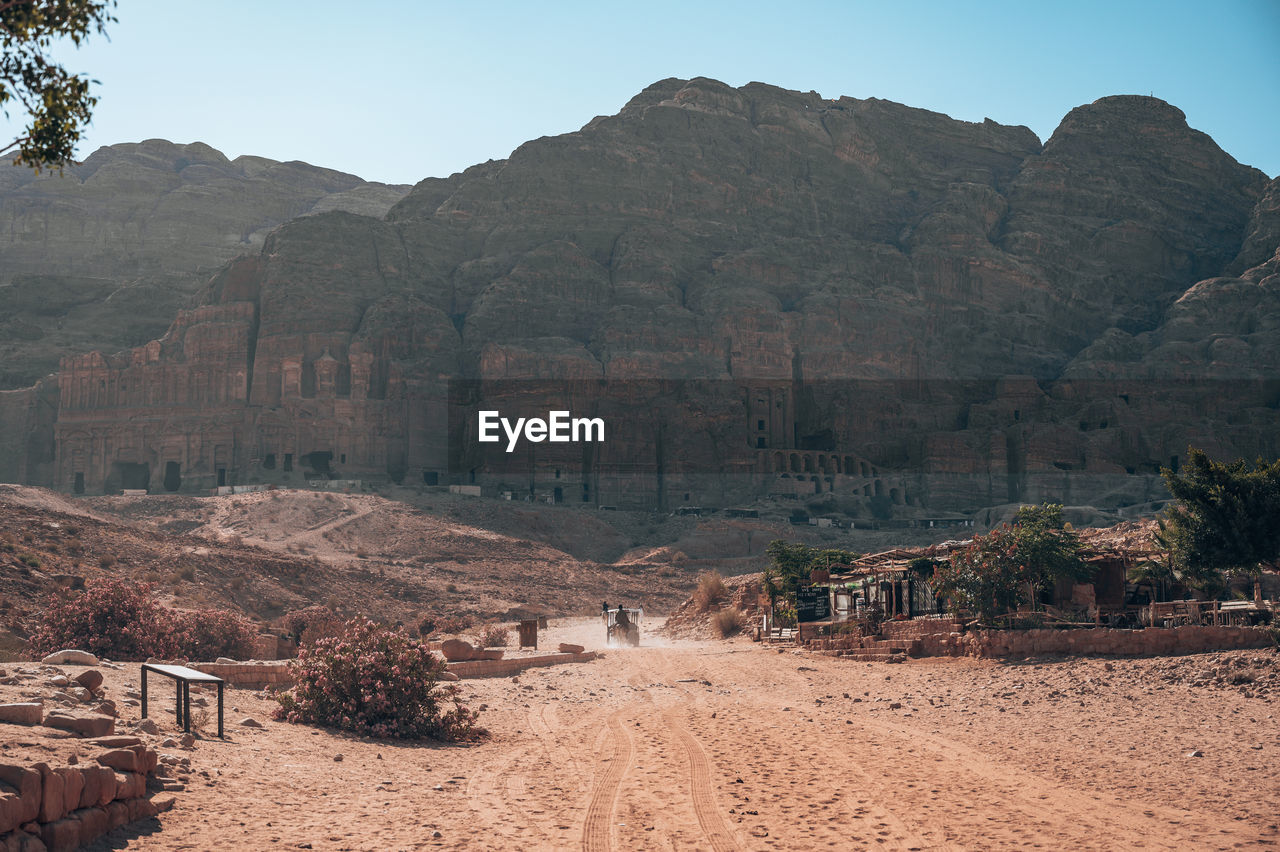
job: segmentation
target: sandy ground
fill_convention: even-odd
[[[268,720],[271,702],[255,691],[229,691],[228,740],[202,739],[189,753],[192,771],[173,811],[143,828],[113,834],[92,848],[174,850],[302,848],[344,850],[551,848],[555,849],[1266,849],[1280,845],[1279,727],[1272,702],[1235,689],[1206,690],[1157,678],[1167,660],[982,663],[964,660],[919,660],[897,665],[853,663],[748,642],[661,642],[647,633],[644,648],[609,650],[596,662],[525,671],[520,677],[461,682],[494,735],[477,746],[373,742]],[[580,620],[554,624],[544,642],[575,641],[600,648],[599,624]],[[107,673],[109,690],[120,694],[138,676],[133,666]],[[164,738],[176,730],[171,713],[153,711]],[[264,721],[263,729],[241,727],[245,716]],[[138,708],[122,707],[126,723]]]

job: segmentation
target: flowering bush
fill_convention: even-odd
[[[150,584],[129,582],[112,578],[89,579],[83,592],[57,591],[49,603],[39,626],[30,637],[30,650],[38,657],[63,648],[76,648],[99,656],[119,660],[144,660],[150,656],[168,657],[173,651],[173,613],[152,599]]]
[[[507,628],[497,624],[492,624],[484,626],[479,635],[480,645],[485,648],[506,647],[509,641],[509,632]]]
[[[234,613],[218,610],[200,610],[174,613],[172,645],[180,655],[192,660],[210,661],[223,656],[243,660],[253,657],[257,628],[253,623]]]
[[[144,660],[150,657],[212,660],[219,656],[251,657],[256,629],[252,623],[236,614],[217,610],[174,612],[151,598],[151,585],[111,578],[88,580],[82,593],[60,590],[55,593],[30,641],[30,649],[37,657],[66,647],[84,650],[97,656],[126,661]]]
[[[285,628],[300,645],[312,644],[320,639],[335,636],[341,633],[343,628],[343,620],[337,612],[328,606],[314,605],[298,610],[293,610],[284,616]]]
[[[400,633],[383,628],[366,619],[357,618],[345,623],[342,635],[323,638],[300,650],[298,659],[292,664],[295,687],[277,696],[275,718],[291,722],[315,724],[381,738],[432,738],[449,741],[476,740],[487,733],[477,725],[478,715],[460,702],[458,688],[451,684],[441,686],[438,679],[445,670],[444,661],[430,652],[425,644]]]
[[[972,611],[985,623],[991,623],[996,617],[1014,610],[1021,604],[1034,602],[1037,592],[1050,587],[1057,578],[1079,580],[1088,577],[1088,567],[1079,556],[1080,543],[1074,532],[1065,528],[1061,520],[1061,506],[1049,504],[1040,507],[1030,506],[1019,509],[1013,527],[1007,524],[993,530],[987,536],[977,535],[969,547],[935,566],[934,591],[950,599],[953,611]]]

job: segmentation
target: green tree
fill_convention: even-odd
[[[1257,576],[1262,568],[1280,561],[1280,461],[1258,460],[1251,466],[1241,458],[1229,463],[1216,462],[1200,451],[1189,447],[1187,461],[1180,474],[1166,468],[1160,472],[1176,503],[1166,508],[1155,540],[1168,551],[1171,570],[1184,584],[1212,595],[1225,589],[1225,575]]]
[[[116,0],[0,0],[0,107],[8,118],[10,100],[20,104],[30,119],[22,134],[0,150],[0,154],[16,153],[14,163],[29,165],[38,171],[45,167],[60,167],[70,161],[98,99],[90,93],[91,79],[70,72],[49,59],[49,52],[55,41],[69,38],[77,47],[94,32],[105,33],[106,24],[116,21],[110,14]]]
[[[975,536],[972,546],[953,555],[950,562],[939,563],[935,571],[934,590],[951,600],[953,609],[975,612],[982,621],[987,622],[1026,603],[1034,603],[1037,592],[1049,588],[1058,578],[1085,579],[1090,572],[1080,555],[1079,538],[1063,524],[1061,504],[1039,505],[1020,508],[1012,525],[1003,525],[984,536]]]
[[[795,603],[797,587],[808,582],[812,570],[831,568],[847,564],[859,558],[860,554],[838,549],[820,549],[798,542],[789,542],[780,539],[770,542],[765,551],[773,561],[765,568],[763,580],[766,591],[774,603],[780,596],[791,604]]]

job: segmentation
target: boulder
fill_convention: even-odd
[[[469,643],[463,640],[455,639],[446,639],[441,644],[441,652],[447,661],[452,662],[468,661],[476,658],[476,649]]]
[[[48,852],[71,852],[81,846],[81,823],[79,819],[72,817],[67,817],[44,823],[40,827],[40,838]]]
[[[101,737],[114,733],[114,718],[92,714],[81,714],[58,710],[47,713],[42,724],[47,727],[69,731],[85,737]]]
[[[101,672],[95,669],[89,669],[77,675],[74,679],[80,686],[92,692],[96,692],[103,682],[103,676]]]
[[[561,653],[576,654],[582,654],[585,650],[584,646],[576,644],[566,643],[561,643],[558,645],[558,649]]]
[[[40,773],[42,789],[40,810],[37,819],[43,823],[49,823],[59,819],[66,814],[65,803],[65,780],[63,776],[55,771],[45,763],[41,762],[33,765],[33,769]]]
[[[74,766],[55,767],[54,772],[62,778],[63,784],[63,797],[62,808],[64,814],[69,814],[79,807],[85,784],[85,778],[81,770]]]
[[[41,725],[43,714],[43,704],[38,702],[25,702],[23,703],[14,703],[0,704],[0,723],[28,725]]]
[[[127,772],[140,772],[138,754],[130,749],[115,749],[96,756],[96,760],[100,765]]]
[[[474,653],[473,660],[499,660],[503,658],[504,654],[504,649],[477,649]]]
[[[98,658],[92,654],[84,651],[72,649],[64,649],[50,654],[42,659],[42,663],[49,665],[57,665],[61,664],[74,665],[95,666],[99,664]]]
[[[0,763],[0,788],[7,796],[16,798],[18,804],[16,813],[18,824],[26,823],[36,819],[39,813],[43,786],[40,772],[34,768]]]

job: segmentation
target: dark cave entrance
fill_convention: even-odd
[[[117,462],[113,465],[113,479],[118,481],[121,489],[130,490],[148,490],[150,482],[150,474],[149,465],[143,463]]]
[[[181,468],[179,463],[175,461],[167,461],[165,467],[163,481],[163,486],[166,491],[173,492],[178,491],[181,486]]]
[[[334,454],[329,451],[314,451],[301,457],[301,461],[303,466],[318,475],[328,478],[331,474],[331,463]]]

